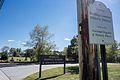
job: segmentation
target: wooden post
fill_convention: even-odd
[[[93,3],[95,1],[93,0],[77,0],[77,12],[78,16],[77,14],[78,18],[78,41],[79,51],[78,49],[79,53],[79,59],[80,71],[79,75],[80,73],[80,80],[100,80],[99,75],[98,59],[97,54],[98,54],[97,51],[97,45],[91,45],[89,44],[89,40],[88,25],[88,7],[89,3]]]
[[[64,55],[64,75],[66,70],[65,71],[66,64],[66,60]]]
[[[41,61],[41,57],[40,55],[39,64],[39,78],[41,78],[41,71],[42,65]]]
[[[106,52],[105,45],[100,45],[101,51],[101,56],[102,66],[102,70],[103,80],[108,80],[108,76],[107,67],[106,56]]]
[[[95,47],[93,48],[95,51],[94,50],[95,54],[95,66],[96,70],[95,71],[96,74],[95,77],[96,75],[95,80],[101,80],[101,78],[100,74],[101,76],[100,71],[100,67],[99,54],[99,46],[97,45],[92,45]]]
[[[98,71],[99,80],[101,80],[101,75],[100,62],[100,47],[101,46],[97,45],[97,61],[98,65],[97,63],[98,67],[97,71],[98,69],[97,73]]]
[[[81,61],[82,55],[81,57],[82,51],[82,43],[81,36],[82,30],[81,32],[82,22],[82,16],[81,18],[82,14],[82,4],[81,0],[77,0],[77,15],[78,29],[78,49],[79,55],[78,53],[79,58],[78,56],[79,60],[79,74],[83,74],[80,72],[82,72],[81,70],[82,68]],[[81,75],[79,75],[80,79],[81,80],[82,76],[81,78]]]

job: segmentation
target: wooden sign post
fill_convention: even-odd
[[[88,21],[88,8],[89,4],[91,4],[95,1],[93,0],[77,0],[77,8],[78,24],[78,39],[79,53],[79,57],[80,73],[80,80],[100,80],[99,73],[99,69],[98,64],[99,66],[97,55],[96,57],[97,53],[97,45],[93,44],[90,45],[89,42],[89,36]]]
[[[113,26],[112,17],[112,13],[109,8],[107,8],[105,4],[101,2],[97,1],[96,0],[93,4],[89,5],[88,13],[89,23],[89,40],[90,44],[100,44],[101,56],[102,66],[102,70],[103,80],[108,80],[107,66],[106,57],[106,52],[105,45],[108,44],[113,44],[114,42]]]
[[[97,45],[101,45],[101,52],[102,66],[103,76],[103,80],[108,80],[106,57],[105,44],[110,44],[114,43],[113,27],[112,18],[112,14],[110,10],[101,2],[92,0],[77,0],[77,4],[78,28],[78,37],[79,55],[80,73],[80,80],[100,80],[100,73],[98,57]]]
[[[39,78],[41,78],[41,73],[42,65],[56,64],[64,64],[64,66],[63,71],[64,69],[63,73],[65,74],[65,70],[66,64],[65,56],[63,55],[40,55],[40,63],[39,74]]]

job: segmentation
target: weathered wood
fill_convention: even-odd
[[[94,69],[93,74],[93,76],[92,74],[93,78],[93,79],[90,80],[100,80],[100,66],[99,57],[98,52],[99,54],[98,50],[98,46],[94,44],[92,50],[93,48],[93,53],[92,51],[93,55],[93,63],[94,61],[93,66],[93,71]]]
[[[77,11],[79,11],[78,14],[78,40],[79,52],[79,56],[80,72],[80,80],[100,80],[99,75],[98,59],[97,54],[98,54],[97,51],[97,45],[91,45],[89,44],[89,40],[88,25],[88,6],[89,2],[94,2],[94,0],[77,0],[77,8],[78,6],[77,10],[78,9]]]

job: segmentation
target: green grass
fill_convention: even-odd
[[[79,76],[79,74],[74,73],[76,74],[70,72],[70,71],[67,70],[68,72],[69,73],[63,74],[63,67],[59,67],[57,68],[49,69],[42,72],[41,79],[50,77],[54,77],[56,78],[52,78],[48,80],[78,80]],[[39,72],[35,73],[25,78],[24,80],[38,80],[38,77],[39,73],[37,73]],[[78,66],[77,68],[77,72],[79,70]],[[70,68],[69,66],[67,69]],[[56,76],[58,77],[55,77]]]
[[[28,56],[26,61],[25,61],[25,57],[13,57],[14,61],[15,62],[29,62],[30,60],[30,58]],[[9,63],[12,57],[8,57],[8,60],[0,60],[0,64],[2,61],[2,63],[6,62]]]
[[[120,64],[109,64],[108,67],[108,76],[109,74],[108,78],[109,76],[109,80],[120,80]]]
[[[46,78],[50,77],[57,76],[58,77],[55,77],[47,80],[79,80],[79,70],[78,66],[73,66],[75,67],[67,67],[66,70],[66,74],[63,75],[63,72],[63,68],[61,67],[50,69],[46,70],[42,72],[42,78]],[[120,64],[108,64],[108,74],[109,80],[120,80]],[[37,73],[35,73],[25,78],[24,80],[38,80],[38,75],[40,74]],[[61,74],[62,74],[61,76],[60,74]],[[60,76],[58,76],[56,75],[58,75]]]
[[[14,61],[17,62],[21,62],[25,61],[25,57],[13,57]],[[9,63],[12,57],[9,57],[8,60]],[[30,61],[30,59],[31,58],[27,57],[27,61]]]

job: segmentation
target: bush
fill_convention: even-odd
[[[8,57],[7,53],[2,53],[1,56],[1,60],[7,60],[8,58]]]

